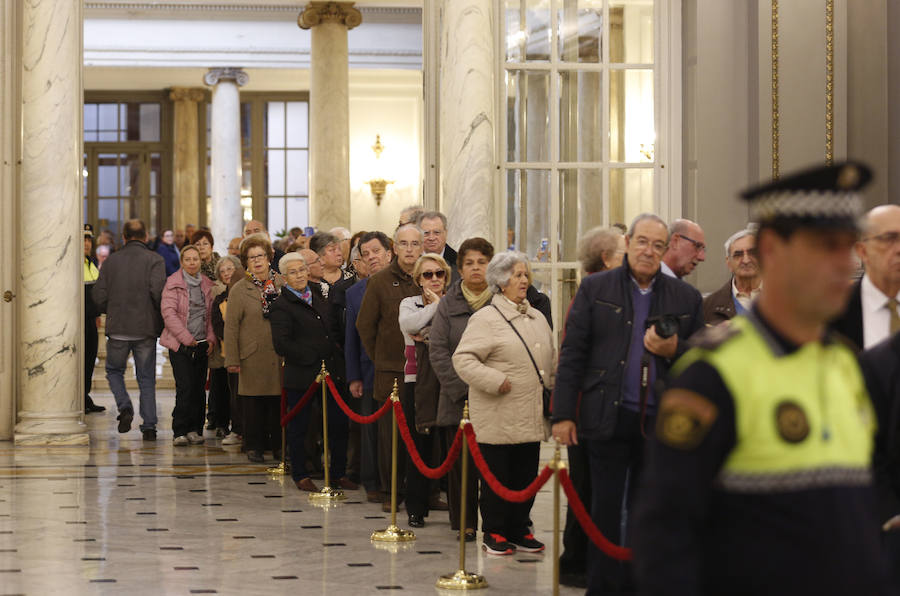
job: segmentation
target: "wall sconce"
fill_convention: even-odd
[[[386,191],[387,185],[394,183],[394,181],[384,179],[381,174],[382,168],[379,167],[381,154],[385,148],[380,140],[380,135],[376,133],[376,139],[375,144],[371,147],[375,155],[375,160],[372,172],[373,178],[365,182],[370,186],[371,192],[376,201],[376,205],[379,205]]]

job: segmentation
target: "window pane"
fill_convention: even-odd
[[[602,18],[602,0],[566,0],[558,14],[559,38],[559,56],[561,61],[572,62],[588,62],[595,63],[600,62],[602,54],[601,49],[603,27]]]
[[[98,199],[98,221],[99,229],[110,229],[115,237],[121,232],[121,221],[118,214],[118,199]]]
[[[103,197],[115,197],[119,196],[118,176],[118,154],[99,154],[98,159],[97,186],[98,196]]]
[[[621,162],[652,162],[654,158],[655,135],[653,85],[653,71],[644,69],[629,69],[610,71],[609,124],[610,160]]]
[[[306,227],[308,225],[308,198],[290,197],[286,199],[287,208],[286,221],[288,230],[292,227]]]
[[[138,140],[137,116],[131,119],[129,117],[129,104],[124,103],[118,105],[119,114],[119,118],[117,127],[119,132],[118,137],[119,141],[134,140]],[[134,120],[134,124],[131,123],[130,120]]]
[[[601,107],[605,100],[602,88],[602,72],[564,71],[559,74],[560,120],[560,161],[602,161],[602,137],[601,132],[602,120]]]
[[[654,63],[654,22],[653,17],[654,9],[653,4],[644,0],[610,0],[609,16],[610,20],[610,63]]]
[[[149,178],[150,195],[155,195],[159,194],[162,165],[161,158],[159,153],[152,153],[151,156]]]
[[[628,225],[638,214],[646,212],[655,212],[653,184],[653,168],[632,169],[611,169],[609,174],[610,222]]]
[[[550,61],[550,0],[506,0],[506,29],[507,61]]]
[[[577,241],[587,230],[603,224],[602,177],[602,169],[578,169],[564,170],[560,172],[559,207],[560,207],[559,222],[560,261],[573,261],[577,259]]]
[[[268,102],[267,107],[267,120],[266,124],[267,130],[267,146],[280,148],[285,146],[285,136],[284,132],[285,122],[285,115],[284,102]]]
[[[83,110],[83,116],[84,120],[83,125],[85,130],[96,131],[98,124],[98,108],[97,104],[85,104]]]
[[[549,74],[523,71],[512,71],[507,73],[508,112],[507,113],[508,159],[515,162],[528,161],[548,161],[550,157],[549,147],[550,143],[549,118]]]
[[[507,189],[509,213],[508,228],[512,230],[511,244],[518,250],[526,253],[533,259],[545,261],[549,260],[550,240],[549,226],[550,222],[550,170],[510,170]]]
[[[285,195],[285,150],[267,150],[267,182],[266,195]]]
[[[98,108],[100,129],[116,131],[118,130],[118,108],[117,104],[99,104]]]
[[[307,110],[308,106],[307,102],[287,102],[287,147],[296,148],[308,148],[308,114]]]
[[[267,223],[267,227],[271,234],[274,235],[282,230],[286,229],[285,218],[285,200],[282,198],[269,198],[267,202],[268,206],[267,212],[268,218]]]
[[[139,140],[147,142],[158,142],[160,139],[160,104],[156,103],[144,103],[139,106],[140,133]]]
[[[287,150],[287,190],[285,194],[292,195],[308,195],[308,185],[307,181],[308,173],[308,152],[304,150]]]

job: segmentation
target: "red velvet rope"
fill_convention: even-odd
[[[283,427],[287,425],[289,421],[295,417],[303,407],[305,407],[315,392],[321,385],[318,381],[314,381],[307,390],[296,405],[289,412],[285,412],[286,408],[286,389],[282,388],[281,411],[281,426]]]
[[[462,444],[462,428],[458,429],[456,435],[445,460],[441,465],[435,468],[428,467],[422,459],[416,448],[415,444],[412,437],[400,402],[394,402],[394,413],[397,418],[398,426],[401,435],[407,447],[408,452],[413,462],[424,477],[432,479],[437,479],[442,477],[448,472],[460,453]]]
[[[554,472],[546,465],[540,473],[526,488],[519,490],[512,490],[502,485],[490,470],[480,451],[471,423],[464,426],[465,435],[474,461],[484,479],[495,493],[505,501],[521,503],[535,496],[540,489],[549,479]]]
[[[326,376],[326,382],[333,397],[338,405],[350,419],[360,424],[366,424],[373,423],[387,413],[391,408],[392,401],[388,398],[385,402],[375,413],[367,416],[362,416],[357,414],[344,402],[336,388],[330,376]]]
[[[611,558],[621,561],[628,561],[632,559],[632,549],[612,544],[599,530],[586,510],[584,505],[579,498],[566,469],[564,468],[558,471],[560,481],[567,497],[569,504],[579,523],[595,546]]]

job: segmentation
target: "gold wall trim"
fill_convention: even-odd
[[[778,69],[778,0],[771,0],[771,72],[772,70],[771,89],[772,119],[772,175],[773,179],[777,179],[779,175],[779,101],[778,92],[779,88]]]
[[[825,98],[825,159],[827,164],[832,165],[834,156],[833,147],[834,94],[834,27],[833,23],[834,11],[834,0],[825,0],[825,67],[826,75]]]

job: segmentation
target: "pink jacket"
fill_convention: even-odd
[[[181,345],[189,345],[195,340],[187,328],[187,320],[189,309],[189,295],[187,286],[180,269],[168,277],[162,293],[161,302],[161,311],[165,327],[160,338],[161,345],[174,351],[178,350]],[[201,287],[206,303],[206,338],[211,344],[215,344],[216,340],[211,321],[212,289],[213,283],[205,275],[201,275]]]

